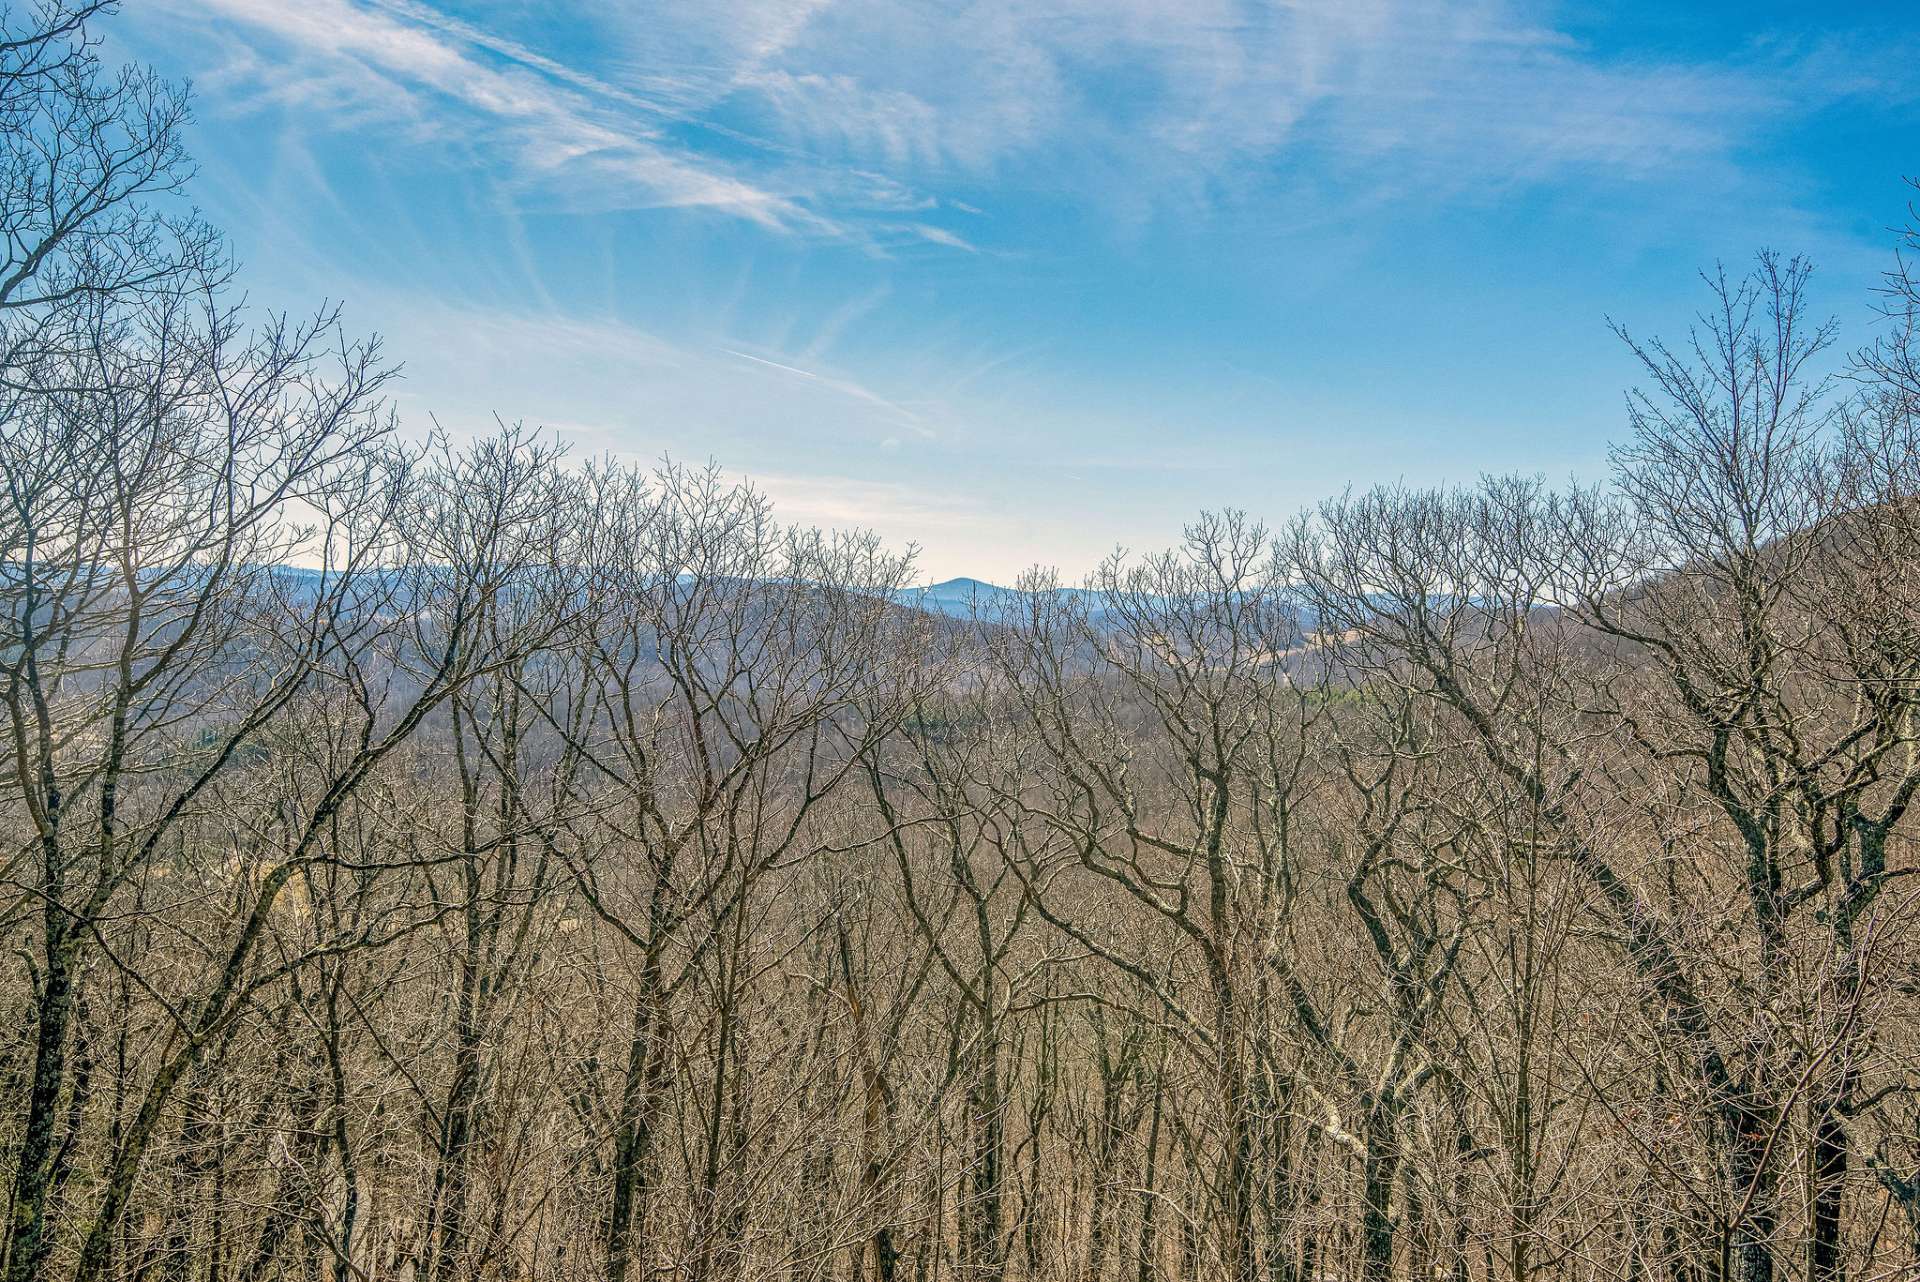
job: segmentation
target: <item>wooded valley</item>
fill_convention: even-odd
[[[959,613],[922,607],[912,557],[867,534],[796,528],[717,468],[571,457],[526,427],[456,438],[403,433],[387,398],[395,366],[334,311],[280,318],[247,307],[220,237],[183,203],[185,93],[154,74],[101,63],[93,4],[12,10],[0,52],[0,702],[6,729],[0,808],[0,1144],[7,1281],[748,1280],[1863,1282],[1920,1277],[1920,833],[1920,285],[1891,243],[1881,326],[1844,344],[1807,299],[1809,265],[1776,254],[1704,280],[1698,329],[1671,343],[1620,333],[1641,371],[1606,478],[1587,486],[1500,475],[1452,488],[1360,487],[1270,527],[1236,510],[1198,516],[1171,551],[1114,557],[1081,582],[1039,572]]]

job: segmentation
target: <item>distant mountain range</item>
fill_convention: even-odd
[[[930,613],[953,618],[970,618],[978,614],[996,613],[1019,599],[1024,593],[968,577],[958,577],[940,583],[902,589],[895,595],[901,603]]]
[[[992,622],[1012,615],[1016,617],[1028,611],[1033,594],[1023,589],[1012,588],[969,577],[958,577],[927,585],[902,588],[892,592],[892,599],[900,606],[950,620]],[[1050,590],[1050,595],[1080,604],[1086,623],[1102,631],[1118,621],[1111,618],[1114,608],[1106,593],[1087,588],[1062,586]],[[318,593],[325,578],[321,571],[308,567],[279,564],[266,567],[282,592],[298,599]],[[384,572],[375,571],[360,578],[361,589],[377,592],[386,585]],[[0,586],[4,586],[14,566],[0,560]],[[1306,615],[1297,616],[1305,626]]]
[[[1013,607],[1021,606],[1029,596],[1027,592],[966,577],[959,577],[931,585],[902,589],[894,595],[901,604],[938,616],[955,619],[993,618]],[[1059,596],[1082,602],[1089,623],[1100,625],[1110,609],[1104,594],[1080,588],[1063,587],[1056,590]]]

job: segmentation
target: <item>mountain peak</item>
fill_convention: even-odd
[[[922,587],[919,591],[941,593],[966,590],[978,591],[983,590],[997,592],[1006,590],[982,580],[961,576]]]

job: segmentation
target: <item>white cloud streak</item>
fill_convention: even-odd
[[[833,231],[831,223],[790,197],[735,175],[669,139],[662,125],[672,114],[635,94],[566,67],[519,45],[412,3],[360,4],[350,0],[201,0],[191,12],[229,28],[231,57],[213,76],[214,85],[266,104],[301,110],[315,128],[363,127],[379,116],[404,122],[417,139],[493,154],[522,187],[602,205],[706,207],[780,230]]]
[[[573,199],[584,207],[685,206],[713,209],[783,232],[858,238],[881,254],[906,242],[970,252],[979,244],[933,215],[972,207],[931,194],[961,183],[971,192],[1009,178],[1122,220],[1173,200],[1190,206],[1251,189],[1309,188],[1320,201],[1416,193],[1429,198],[1579,174],[1629,182],[1726,158],[1756,124],[1812,99],[1886,85],[1900,49],[1845,60],[1834,49],[1753,48],[1713,65],[1596,54],[1499,0],[968,0],[937,13],[887,0],[660,0],[642,10],[568,6],[549,19],[567,54],[503,34],[507,19],[455,18],[420,0],[172,0],[176,12],[220,27],[231,52],[211,83],[262,103],[305,103],[343,128],[399,118],[415,135],[504,157],[522,190]]]
[[[933,429],[925,425],[916,413],[848,379],[827,375],[730,348],[722,348],[726,354],[801,379],[878,408],[895,417],[898,423],[926,439],[933,439],[937,434]]]

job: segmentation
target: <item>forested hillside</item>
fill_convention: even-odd
[[[0,1143],[7,1282],[733,1279],[1822,1282],[1920,1277],[1920,885],[1913,804],[1920,780],[1920,290],[1890,246],[1884,324],[1841,341],[1807,300],[1808,265],[1775,255],[1705,282],[1698,331],[1670,345],[1621,333],[1641,372],[1606,479],[1587,488],[1503,475],[1449,489],[1359,488],[1270,527],[1236,511],[1197,516],[1178,547],[923,608],[911,559],[862,534],[794,528],[720,470],[567,457],[532,428],[450,439],[403,433],[386,398],[394,365],[334,311],[278,318],[248,307],[219,236],[190,210],[180,88],[96,57],[94,7],[68,0],[10,11],[0,58],[0,706],[6,728],[0,801]]]

